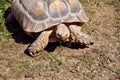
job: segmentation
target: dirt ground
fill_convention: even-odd
[[[85,9],[86,13],[90,20],[89,22],[82,26],[82,31],[86,33],[92,37],[94,41],[94,45],[88,48],[84,48],[76,44],[66,43],[63,44],[59,43],[52,43],[47,46],[45,50],[41,51],[39,56],[33,58],[26,54],[25,53],[24,51],[33,40],[30,37],[26,36],[20,28],[15,26],[18,26],[18,24],[14,24],[14,26],[11,26],[12,24],[8,26],[6,26],[6,32],[10,32],[11,33],[10,37],[6,37],[0,38],[0,80],[120,80],[120,1],[114,0],[97,1],[93,0],[93,2],[90,0],[82,2]]]

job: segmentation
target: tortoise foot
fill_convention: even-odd
[[[40,51],[43,49],[40,47],[40,43],[38,48],[38,45],[37,47],[38,43],[37,45],[35,42],[33,43],[28,47],[28,51],[31,57],[32,56],[36,56],[40,54]]]
[[[30,55],[34,57],[35,56],[39,55],[40,53],[40,51],[44,50],[44,49],[47,45],[49,41],[49,37],[52,32],[52,30],[48,31],[46,31],[42,32],[32,44],[28,47],[28,51]]]
[[[84,33],[80,31],[79,26],[74,25],[70,25],[72,26],[69,26],[71,33],[71,39],[73,42],[80,43],[82,45],[88,46],[94,44],[94,42],[91,38],[91,37]]]

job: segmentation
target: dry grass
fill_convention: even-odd
[[[34,58],[31,57],[25,54],[24,53],[25,48],[27,48],[27,47],[31,41],[29,37],[24,36],[24,34],[20,29],[16,27],[9,33],[7,29],[4,25],[4,19],[2,16],[0,19],[1,20],[0,31],[0,79],[15,80],[26,80],[28,77],[30,80],[34,79],[35,80],[119,80],[120,78],[120,26],[120,11],[119,6],[120,8],[120,2],[116,0],[85,0],[81,0],[81,1],[90,20],[87,24],[83,25],[82,30],[84,32],[92,36],[95,41],[95,45],[94,45],[89,48],[83,48],[85,49],[77,48],[73,48],[77,46],[69,43],[65,45],[66,44],[60,44],[54,43],[49,45],[46,49],[46,50],[42,51],[40,55]],[[2,7],[4,8],[0,8],[0,15],[3,15],[4,10],[2,10],[7,8]],[[51,53],[47,50],[51,47],[56,47]],[[23,36],[20,39],[19,36]]]

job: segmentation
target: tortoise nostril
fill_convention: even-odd
[[[59,38],[61,38],[61,35],[58,33],[55,35]]]
[[[94,43],[95,42],[90,42],[90,45],[93,45]]]

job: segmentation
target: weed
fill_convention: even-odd
[[[5,76],[6,79],[9,79],[13,78],[13,75],[9,73],[8,72]]]
[[[29,61],[25,61],[24,63],[23,61],[23,67],[27,69],[28,68],[30,68],[30,62]]]
[[[106,31],[102,33],[104,34],[103,35],[107,37],[108,36],[110,36],[110,33]]]
[[[84,76],[91,78],[89,79],[93,79],[95,76],[95,72],[93,71],[89,71],[83,74],[86,75]]]
[[[86,4],[87,0],[79,0],[80,2],[84,4],[85,2]]]
[[[120,1],[120,0],[104,0],[105,3],[109,5],[114,5],[112,4],[119,3]]]
[[[83,63],[85,67],[90,68],[92,64],[92,59],[91,58],[86,56],[83,60]]]
[[[40,75],[42,75],[46,72],[41,68],[39,68],[38,70],[37,68],[37,73]]]
[[[50,66],[55,68],[57,72],[61,71],[63,62],[62,61],[62,56],[60,55],[58,59],[58,56],[51,54],[49,55],[51,59]]]
[[[120,52],[120,46],[117,48],[118,52]]]

